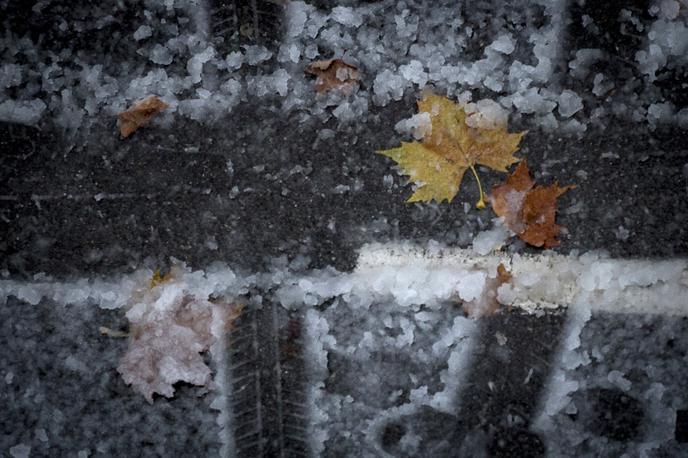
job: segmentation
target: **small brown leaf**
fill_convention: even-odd
[[[125,111],[119,113],[118,117],[120,124],[120,132],[123,138],[126,138],[141,127],[146,124],[157,114],[170,106],[155,96],[150,96],[137,102]]]
[[[354,86],[360,78],[358,68],[339,59],[331,59],[329,60],[320,60],[312,62],[305,70],[306,73],[317,77],[315,85],[315,89],[318,93],[334,89],[338,89],[348,95],[352,92]]]
[[[538,247],[550,248],[560,245],[557,236],[563,227],[555,224],[557,199],[568,190],[577,187],[573,185],[562,187],[556,184],[547,187],[536,186],[530,177],[526,161],[524,159],[512,174],[507,179],[504,184],[493,187],[492,194],[490,198],[493,209],[498,216],[502,217],[509,228],[528,244]]]
[[[572,185],[561,187],[555,184],[548,187],[536,187],[528,193],[524,201],[523,208],[523,220],[525,224],[525,230],[518,236],[524,241],[534,246],[548,248],[558,246],[560,243],[557,236],[563,227],[555,224],[557,199],[568,190],[576,187]]]
[[[513,277],[511,273],[506,269],[502,263],[500,263],[497,268],[497,277],[498,283],[497,288],[502,285],[502,284],[511,282],[511,281]]]
[[[512,282],[512,275],[501,262],[496,269],[496,278],[488,278],[485,284],[485,288],[481,296],[474,300],[463,304],[463,308],[467,315],[472,318],[478,318],[495,314],[501,309],[501,305],[497,298],[499,287],[506,283]]]
[[[497,215],[502,216],[507,226],[513,231],[518,234],[523,230],[523,224],[520,212],[526,195],[532,188],[534,184],[529,174],[526,160],[524,159],[510,176],[508,176],[504,184],[500,186],[493,187],[492,194],[490,198],[493,209]]]
[[[162,274],[159,268],[154,271],[149,283],[149,288],[152,289],[159,285],[168,281],[172,278],[172,272],[170,271],[164,274]]]

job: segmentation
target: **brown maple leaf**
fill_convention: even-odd
[[[498,312],[501,308],[501,304],[497,299],[499,287],[506,283],[512,282],[512,275],[501,262],[496,268],[496,278],[487,278],[484,290],[481,296],[474,300],[463,304],[463,309],[468,316],[472,318],[478,318],[484,316],[492,315]]]
[[[118,118],[120,123],[120,132],[123,138],[126,138],[141,127],[146,124],[156,115],[161,111],[170,106],[155,96],[149,96],[144,99],[137,102],[126,110],[118,114]]]
[[[558,198],[567,191],[576,187],[574,184],[562,187],[556,183],[547,187],[535,185],[529,174],[526,160],[523,160],[502,185],[493,187],[490,199],[494,212],[503,219],[508,227],[522,240],[531,245],[538,247],[550,248],[560,245],[557,236],[563,227],[555,223]]]
[[[315,90],[318,92],[324,92],[333,89],[337,89],[348,95],[352,92],[354,85],[358,82],[360,75],[357,67],[347,63],[340,59],[331,59],[327,60],[320,60],[312,62],[305,70],[306,73],[317,77],[315,84]]]
[[[502,263],[500,263],[497,268],[497,278],[499,285],[497,286],[500,286],[505,283],[511,282],[512,278],[513,278],[512,274],[508,271]]]

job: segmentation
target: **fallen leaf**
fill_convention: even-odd
[[[488,277],[485,282],[485,286],[482,295],[474,300],[463,304],[463,309],[468,316],[472,318],[478,318],[484,316],[493,315],[501,309],[501,305],[497,298],[499,287],[506,283],[512,282],[512,274],[501,263],[497,266],[495,279]]]
[[[118,118],[120,123],[120,132],[123,138],[127,138],[134,132],[147,123],[157,114],[170,106],[155,96],[150,96],[137,102],[125,111],[118,114]]]
[[[506,172],[508,166],[520,160],[513,156],[525,132],[508,133],[505,125],[495,129],[469,127],[466,123],[466,114],[463,108],[445,97],[429,94],[418,102],[419,113],[425,112],[430,114],[431,126],[424,134],[421,142],[403,142],[401,147],[377,152],[393,159],[416,184],[417,188],[407,202],[452,201],[459,190],[462,179],[466,170],[470,168],[478,182],[481,198],[477,204],[478,208],[485,208],[483,191],[475,167],[478,163],[497,171]]]
[[[498,216],[501,216],[506,224],[513,232],[518,233],[522,232],[524,227],[520,210],[526,195],[533,188],[534,184],[529,174],[527,166],[527,161],[524,159],[517,167],[511,175],[509,175],[503,185],[493,187],[492,194],[490,200],[493,210]]]
[[[500,263],[497,268],[497,278],[500,286],[505,283],[511,282],[512,278],[513,278],[511,273],[506,269],[502,263]]]
[[[312,62],[305,70],[306,73],[317,77],[315,84],[315,90],[318,92],[323,92],[334,89],[340,90],[346,94],[350,94],[360,77],[357,67],[347,63],[340,59],[332,59],[328,60],[320,60]]]
[[[498,216],[502,217],[509,228],[521,239],[531,245],[538,247],[551,248],[559,245],[558,235],[562,228],[555,223],[557,199],[568,190],[577,187],[573,185],[561,187],[556,183],[548,187],[536,186],[530,176],[525,159],[507,179],[504,184],[493,187],[490,199],[493,209]]]
[[[171,271],[170,271],[163,275],[158,267],[154,272],[149,283],[149,288],[152,289],[159,285],[168,281],[171,279]]]
[[[184,276],[184,272],[191,272],[183,265],[176,264],[172,266],[164,281],[151,289],[149,282],[144,282],[134,289],[126,307],[126,316],[129,322],[128,349],[121,359],[117,368],[125,383],[130,385],[151,403],[155,393],[171,398],[175,391],[174,385],[180,381],[194,385],[212,387],[212,373],[204,354],[212,349],[216,344],[225,345],[226,332],[241,313],[244,305],[226,297],[211,298],[202,294],[198,296],[191,292]]]

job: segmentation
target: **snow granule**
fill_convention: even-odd
[[[245,52],[246,60],[249,65],[256,65],[260,63],[264,62],[268,60],[272,57],[272,52],[263,46],[257,45],[250,45],[245,48]]]
[[[152,36],[152,29],[151,27],[146,25],[142,25],[135,31],[133,36],[135,40],[140,41]]]
[[[248,79],[249,91],[258,96],[263,96],[276,93],[282,96],[286,96],[288,89],[288,83],[290,79],[290,75],[285,69],[279,69],[269,75],[259,76]]]
[[[489,99],[482,99],[475,103],[469,103],[465,104],[464,108],[467,115],[466,124],[471,127],[492,129],[506,126],[508,119],[508,112],[498,103]]]
[[[411,118],[401,120],[395,124],[395,129],[399,134],[412,135],[416,140],[420,140],[424,137],[431,134],[432,130],[431,114],[426,112],[422,112],[412,116]]]
[[[421,89],[425,86],[428,80],[428,76],[424,69],[423,64],[417,60],[413,60],[409,62],[409,64],[400,66],[399,70],[403,77],[409,81],[418,85]]]
[[[408,81],[402,76],[389,70],[385,70],[377,75],[373,83],[373,89],[374,93],[379,99],[382,104],[386,104],[391,99],[396,100],[400,100],[402,97]]]
[[[314,9],[312,6],[308,5],[302,1],[291,1],[287,3],[287,7],[285,15],[287,24],[286,23],[287,35],[289,37],[297,37],[302,33],[305,24],[308,18],[308,13]]]
[[[594,78],[593,83],[593,91],[592,89],[593,94],[599,97],[605,96],[614,86],[613,82],[609,81],[605,81],[605,76],[601,73],[597,73]]]
[[[355,11],[353,8],[341,6],[338,6],[332,9],[330,16],[333,20],[347,27],[358,28],[363,22],[361,14]]]
[[[297,45],[292,43],[293,44],[284,44],[280,47],[280,51],[278,57],[278,62],[287,62],[298,63],[301,55],[301,49]]]
[[[26,100],[19,101],[10,99],[0,103],[0,121],[14,123],[29,125],[34,125],[40,120],[47,107],[45,103],[40,99]]]
[[[31,446],[22,443],[14,446],[9,449],[9,453],[12,458],[26,458],[30,457]]]
[[[662,13],[666,19],[673,20],[677,18],[679,14],[681,6],[676,0],[661,0],[660,7]]]
[[[511,54],[515,48],[514,41],[511,35],[507,34],[502,34],[494,41],[489,45],[489,48],[500,53],[505,54]]]
[[[0,88],[7,88],[20,85],[22,81],[22,68],[18,65],[10,63],[7,63],[0,66]]]
[[[48,442],[49,439],[46,430],[42,428],[37,428],[35,431],[35,436],[39,441],[44,442],[42,443]]]
[[[617,370],[613,370],[609,372],[607,379],[611,383],[624,391],[630,391],[632,384],[632,382],[625,378],[623,373]]]
[[[215,54],[215,50],[212,46],[208,46],[205,50],[195,55],[187,61],[187,70],[194,84],[200,83],[202,79],[203,65],[209,61],[213,58]]]
[[[511,231],[502,224],[500,219],[494,219],[494,228],[478,233],[473,241],[473,250],[477,253],[484,256],[493,251],[501,249],[508,238],[512,235]]]
[[[675,110],[674,106],[670,103],[657,103],[649,106],[647,113],[647,118],[651,125],[669,122],[673,118]]]
[[[167,65],[171,64],[173,60],[173,56],[171,50],[159,44],[156,44],[151,51],[149,59],[154,63],[160,65]]]
[[[574,92],[569,90],[564,90],[561,94],[558,101],[559,104],[558,109],[560,115],[564,118],[570,117],[582,109],[583,107],[582,99]]]
[[[240,68],[243,62],[243,53],[236,51],[230,53],[226,56],[225,60],[227,67],[231,70],[236,70]]]

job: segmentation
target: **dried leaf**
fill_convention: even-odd
[[[360,78],[358,68],[339,59],[331,59],[329,60],[320,60],[312,62],[305,70],[306,73],[317,77],[315,84],[315,90],[318,92],[323,92],[334,89],[337,89],[349,95]]]
[[[527,193],[533,188],[534,184],[529,174],[527,166],[527,161],[524,159],[517,167],[513,173],[509,175],[503,185],[493,187],[492,194],[490,198],[491,204],[494,212],[503,218],[507,226],[514,232],[518,234],[523,231],[523,226],[522,215],[519,210],[522,206],[524,200]]]
[[[497,171],[506,172],[508,166],[520,160],[513,156],[525,132],[515,133],[508,133],[505,126],[496,129],[474,128],[466,125],[466,114],[463,108],[445,97],[429,94],[418,102],[418,111],[430,113],[431,129],[425,132],[421,142],[403,142],[401,147],[377,152],[393,159],[416,184],[417,189],[407,202],[452,201],[459,190],[465,171],[470,168],[477,179],[477,173],[474,166],[480,164]],[[481,193],[481,198],[478,204],[479,209],[484,207],[482,188],[478,180]]]
[[[546,187],[535,185],[530,176],[525,159],[507,179],[504,184],[494,187],[490,198],[493,209],[498,216],[502,217],[509,228],[521,239],[532,246],[550,248],[560,245],[557,236],[563,228],[555,223],[557,199],[568,190],[577,187],[573,185],[562,187],[556,184]]]
[[[127,138],[134,132],[147,123],[157,114],[170,106],[155,96],[150,96],[137,102],[132,106],[123,112],[119,113],[118,117],[120,124],[120,132],[123,138]]]
[[[152,403],[155,392],[168,398],[174,395],[174,384],[181,381],[200,386],[211,386],[212,375],[203,355],[216,344],[222,345],[226,332],[241,312],[243,305],[236,305],[223,298],[210,300],[206,297],[197,297],[190,293],[184,276],[183,267],[174,265],[167,279],[154,288],[145,283],[132,294],[126,315],[130,323],[129,346],[117,369],[126,383],[131,385]]]
[[[510,283],[513,277],[512,274],[508,271],[507,270],[502,263],[500,263],[497,268],[497,277],[499,285],[500,286],[505,283]]]
[[[171,271],[163,275],[158,267],[154,272],[152,276],[149,284],[149,288],[152,289],[159,285],[168,281],[171,279]]]
[[[493,315],[501,309],[501,305],[497,299],[499,287],[506,283],[512,282],[512,274],[500,263],[497,268],[495,278],[487,278],[483,292],[481,296],[475,300],[463,304],[463,308],[466,314],[473,318],[478,318],[484,316]]]

